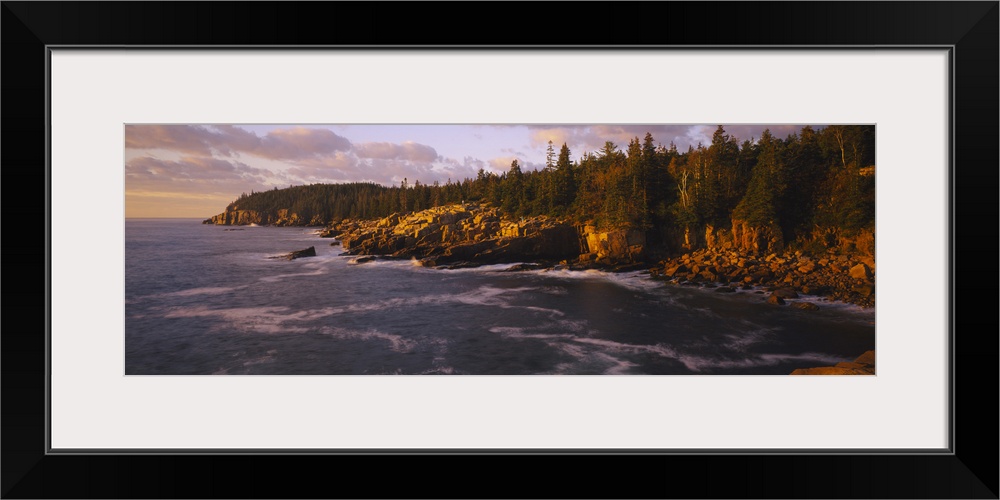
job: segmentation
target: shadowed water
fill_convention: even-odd
[[[406,261],[381,260],[353,265],[341,248],[315,236],[315,228],[223,227],[188,219],[129,219],[125,227],[125,374],[488,374],[787,374],[795,369],[846,362],[875,347],[875,312],[806,296],[821,307],[817,312],[769,305],[754,290],[731,294],[665,285],[639,273],[613,274],[594,271],[550,271],[504,272],[508,265],[456,270],[425,269]],[[318,256],[290,261],[267,258],[314,245]]]

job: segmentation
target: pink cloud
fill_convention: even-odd
[[[438,154],[433,147],[409,141],[400,144],[396,144],[387,142],[371,142],[358,144],[354,146],[354,151],[357,156],[361,158],[405,160],[419,162],[432,162],[438,159]]]
[[[252,167],[241,162],[201,157],[184,157],[178,161],[171,161],[147,156],[133,159],[125,165],[125,187],[127,192],[163,190],[167,191],[176,190],[180,185],[185,190],[193,193],[240,192],[244,190],[268,188],[274,185],[276,180],[283,180],[283,176],[264,169]]]
[[[331,154],[338,151],[345,151],[351,148],[350,141],[327,129],[298,127],[286,129],[276,129],[261,137],[252,132],[230,125],[125,125],[125,146],[129,149],[158,149],[175,151],[182,154],[207,156],[218,155],[248,154],[275,160],[295,160]]]

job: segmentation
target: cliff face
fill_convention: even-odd
[[[581,237],[585,244],[581,245],[581,249],[586,251],[580,257],[580,261],[591,261],[601,264],[633,264],[642,262],[646,247],[645,236],[643,232],[633,229],[623,229],[604,232],[597,231],[594,226],[584,226],[579,228]]]
[[[203,221],[203,224],[230,225],[248,225],[252,224],[263,225],[286,226],[303,226],[307,225],[316,226],[324,226],[326,222],[317,216],[308,221],[304,218],[299,216],[299,214],[290,212],[289,209],[279,209],[276,214],[263,214],[254,210],[243,210],[235,209],[224,212]]]
[[[202,222],[205,224],[230,225],[238,225],[261,224],[262,220],[261,216],[258,212],[250,210],[235,210],[233,211],[227,211]]]
[[[546,217],[513,218],[502,215],[497,208],[485,205],[459,204],[434,208],[406,215],[395,214],[375,221],[344,221],[331,227],[323,236],[337,236],[351,255],[382,255],[417,258],[429,266],[466,261],[482,264],[514,262],[530,260],[565,261],[569,263],[614,265],[639,262],[645,243],[641,232],[624,230],[601,232],[590,226],[577,226],[562,220]]]
[[[785,244],[781,229],[778,225],[773,223],[766,226],[755,226],[741,220],[733,220],[731,230],[723,228],[716,228],[710,225],[706,226],[705,235],[705,248],[712,250],[731,250],[748,255],[766,255],[772,253],[781,253],[784,249]]]

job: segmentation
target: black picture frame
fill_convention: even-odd
[[[2,494],[4,498],[381,497],[491,497],[890,498],[998,498],[997,374],[998,320],[992,305],[997,303],[998,136],[1000,4],[995,2],[779,2],[479,4],[491,13],[483,17],[468,4],[271,2],[2,2],[2,7],[3,133],[2,163],[7,177],[4,208],[8,239],[2,250],[10,269],[44,270],[44,279],[19,279],[3,293],[6,328],[2,336]],[[105,47],[176,46],[241,48],[253,46],[414,45],[514,46],[588,45],[611,50],[622,46],[749,47],[952,47],[953,97],[952,236],[952,454],[793,454],[593,455],[516,453],[312,455],[282,454],[47,454],[46,433],[48,247],[38,248],[47,238],[47,157],[47,46]],[[468,27],[439,26],[446,11],[467,21]],[[377,483],[359,481],[371,469],[387,478]],[[329,477],[313,477],[305,472],[317,468],[332,471]],[[573,478],[557,472],[555,465],[575,471]]]

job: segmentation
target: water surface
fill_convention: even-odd
[[[763,294],[747,291],[731,294],[664,284],[641,273],[614,274],[595,271],[550,271],[504,272],[510,264],[458,270],[425,269],[407,261],[380,260],[356,265],[343,249],[315,236],[316,228],[236,227],[205,225],[193,219],[128,219],[125,228],[125,374],[464,374],[487,375],[558,374],[787,374],[797,368],[829,365],[850,360],[875,347],[875,311],[804,296],[821,307],[817,312],[764,304]],[[270,257],[315,245],[318,256],[287,261]]]

